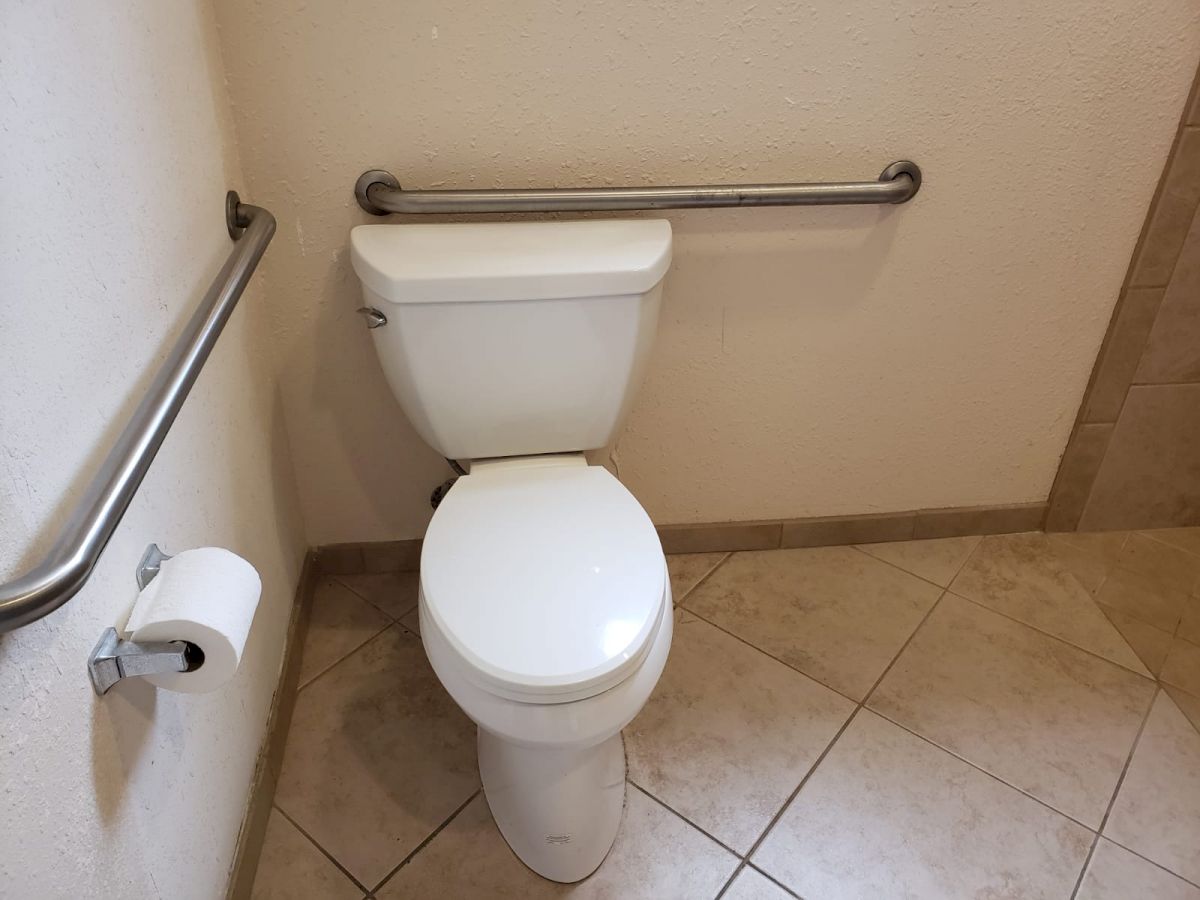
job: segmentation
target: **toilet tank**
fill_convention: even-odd
[[[387,380],[409,419],[427,443],[450,459],[474,459],[584,450],[605,446],[614,438],[641,380],[657,326],[663,279],[671,259],[671,228],[665,220],[644,220],[373,225],[356,226],[351,233],[351,262],[362,283],[365,305],[381,311],[388,321],[370,332]]]

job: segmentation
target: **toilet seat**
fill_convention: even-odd
[[[439,506],[424,540],[421,563],[422,627],[433,626],[459,659],[464,676],[481,688],[498,696],[527,703],[562,703],[594,696],[620,683],[641,665],[663,621],[666,574],[661,545],[649,517],[624,486],[602,467],[587,465],[581,454],[501,460],[474,464],[470,474],[460,478]]]

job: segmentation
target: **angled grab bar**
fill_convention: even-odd
[[[240,203],[237,193],[229,191],[226,200],[226,220],[235,248],[217,275],[110,452],[71,513],[45,558],[27,573],[0,586],[0,632],[10,631],[40,619],[64,604],[83,587],[136,492],[275,231],[276,219],[265,209]]]
[[[904,160],[891,163],[874,182],[675,186],[669,187],[451,190],[403,190],[394,175],[384,170],[367,170],[356,181],[355,195],[361,208],[372,214],[516,213],[806,205],[893,204],[907,202],[920,190],[921,170],[914,162]]]

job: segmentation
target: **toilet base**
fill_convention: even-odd
[[[599,867],[615,841],[623,811],[625,792],[625,756],[620,732],[592,747],[567,749],[528,747],[508,742],[481,728],[478,732],[478,759],[485,796],[499,830],[518,857],[536,873],[556,882],[571,883],[585,878]]]

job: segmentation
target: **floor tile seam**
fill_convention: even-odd
[[[393,616],[370,598],[341,579],[344,577],[352,577],[349,575],[333,575],[325,576],[334,580],[347,590],[392,621],[399,621],[400,616]],[[412,608],[407,609],[400,615],[406,615],[418,604],[414,603]],[[358,575],[365,574],[392,574],[390,573],[353,573]]]
[[[1155,677],[1151,674],[1141,673],[1052,633],[1008,614],[995,609],[982,602],[971,599],[946,588],[946,593],[958,599],[972,604],[978,607],[1029,629],[1090,656],[1111,666],[1139,677],[1148,682],[1156,683]],[[1128,645],[1128,642],[1116,627],[1112,626],[1117,635]],[[1134,656],[1141,662],[1135,651]],[[1103,617],[1103,610],[1098,610]]]
[[[1133,758],[1143,734],[1151,712],[1159,695],[1163,690],[1157,686],[1143,715],[1139,728],[1129,749],[1121,772],[1111,794],[1103,816],[1083,865],[1077,877],[1075,885],[1069,900],[1075,900],[1108,821],[1117,798],[1123,785]]]
[[[1108,610],[1126,616],[1140,624],[1160,632],[1168,638],[1173,638],[1176,633],[1167,630],[1152,622],[1150,622],[1136,614],[1104,602],[1093,596],[1093,601],[1105,616],[1111,621],[1107,614]],[[1178,623],[1175,630],[1178,631]]]
[[[1196,598],[1195,588],[1189,589],[1181,589],[1170,586],[1164,586],[1145,573],[1118,563],[1114,563],[1106,574],[1104,581],[1091,594],[1098,604],[1098,596],[1103,586],[1107,584],[1114,572],[1122,572],[1133,576],[1144,584],[1149,584],[1154,593],[1169,600],[1173,597],[1181,600],[1180,622],[1188,602]],[[1134,618],[1144,621],[1132,613],[1126,613]],[[1177,630],[1180,621],[1176,621]]]
[[[1200,650],[1200,644],[1186,637],[1180,635],[1177,633],[1172,636],[1173,640],[1178,640],[1191,647]]]
[[[1195,560],[1200,564],[1200,555],[1190,550],[1176,545],[1164,540],[1160,537],[1155,535],[1149,531],[1133,531],[1128,534],[1138,534],[1161,545],[1182,553]],[[1195,526],[1180,526],[1184,528]]]
[[[776,878],[753,864],[747,860],[744,865],[744,868],[749,868],[769,881],[787,893],[787,894],[800,900],[805,900],[798,892],[784,884]]]
[[[684,591],[680,597],[676,598],[673,597],[673,605],[677,607],[682,606],[684,599],[689,596],[697,589],[711,578],[715,572],[719,569],[731,558],[735,551],[725,551],[723,557],[716,563],[694,584]],[[672,554],[675,555],[684,555],[682,554]]]
[[[747,864],[744,859],[739,859],[739,863],[733,872],[725,882],[715,896],[713,900],[723,900],[741,872],[745,870]]]
[[[878,716],[936,748],[946,753],[1009,788],[1020,793],[1055,813],[1074,822],[1089,831],[1096,831],[1084,823],[1067,814],[1018,787],[1009,783],[1002,778],[926,736],[897,721],[890,716],[870,705],[875,693],[900,657],[947,595],[962,598],[946,589],[915,630],[861,703],[860,707]]]
[[[947,590],[946,586],[940,585],[933,581],[904,568],[896,563],[876,556],[861,546],[857,545],[836,545],[839,546],[844,546],[857,551],[863,554],[875,562],[885,565],[902,573],[934,587],[941,591]]]
[[[851,703],[857,704],[861,702],[840,690],[830,685],[764,649],[759,647],[749,640],[722,626],[689,608],[681,605],[681,609],[768,658],[774,661],[814,683],[836,694]]]
[[[978,538],[974,546],[958,567],[943,590],[949,590],[950,587],[970,562],[980,550],[984,542],[985,535],[973,536]]]
[[[988,535],[981,535],[976,543],[959,568],[944,589],[948,591],[960,575],[977,555],[980,554],[982,548]]]
[[[833,748],[863,708],[861,701],[833,736],[800,781],[751,846],[744,858],[747,864],[758,850],[803,789],[828,756]],[[767,874],[766,870],[762,868],[763,874]],[[776,880],[772,875],[772,880]]]
[[[272,808],[278,812],[310,843],[337,868],[339,872],[349,879],[355,886],[365,894],[371,893],[334,855],[320,844],[317,840],[277,803],[273,803]]]
[[[714,900],[722,900],[742,873],[748,869],[754,872],[767,880],[781,890],[784,894],[797,900],[806,900],[800,894],[763,870],[743,859],[737,868],[723,886],[719,893],[715,896]]]
[[[858,704],[860,708],[866,707],[871,698],[898,661],[943,601],[946,596],[950,593],[948,589],[942,588],[940,594],[892,657]]]
[[[806,785],[818,770],[846,731],[864,708],[867,701],[877,688],[941,602],[946,593],[944,588],[938,598],[925,614],[861,700],[857,701],[855,707],[818,756],[799,783],[773,817],[747,852],[745,858],[747,865]],[[758,866],[753,866],[773,881],[777,880]]]
[[[1146,856],[1141,852],[1131,848],[1110,836],[1101,834],[1099,837],[1114,844],[1125,851],[1171,876],[1200,891],[1200,880],[1195,881]]]
[[[356,654],[391,628],[397,626],[406,631],[404,627],[397,622],[389,620],[386,624],[336,660],[323,668],[297,686],[297,697],[304,690],[309,687],[332,670]]]
[[[945,753],[1007,788],[1020,794],[1059,816],[1064,818],[1094,834],[1098,833],[1096,828],[1057,808],[1047,801],[1042,799],[1022,788],[1009,782],[1001,776],[951,748],[899,721],[888,714],[867,704],[865,709],[936,749]]]
[[[1194,692],[1180,685],[1173,681],[1162,678],[1160,674],[1156,684],[1162,685],[1166,685],[1176,689],[1190,696],[1194,697],[1198,696]],[[1166,660],[1164,660],[1164,669],[1165,667]]]
[[[734,856],[739,862],[744,861],[745,856],[682,813],[674,808],[669,803],[627,776],[626,783],[631,786],[692,828],[706,837]]]
[[[479,786],[444,820],[435,828],[411,851],[392,869],[367,893],[374,895],[381,891],[392,878],[402,869],[416,858],[444,829],[448,827],[469,804],[482,794],[483,788]]]
[[[1160,686],[1169,687],[1180,692],[1190,698],[1194,698],[1200,702],[1200,696],[1186,689],[1180,688],[1176,685],[1169,683],[1163,685],[1160,681]],[[1185,712],[1184,717],[1193,727],[1200,734],[1200,720],[1193,721]],[[1163,690],[1177,707],[1179,707],[1174,698],[1170,696],[1170,692]]]

